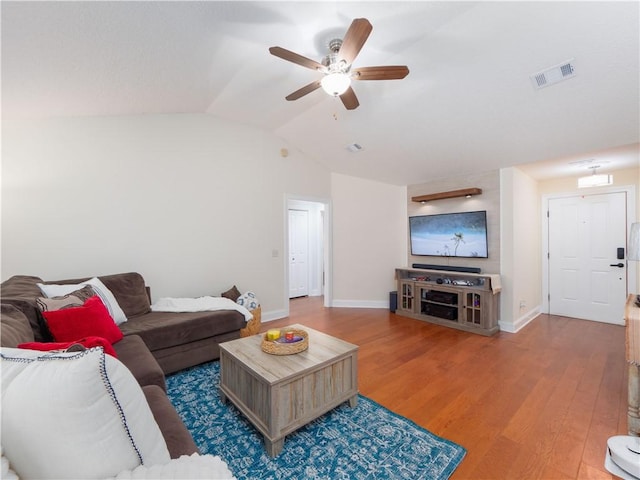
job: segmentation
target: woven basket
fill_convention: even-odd
[[[299,353],[307,349],[308,347],[308,334],[306,331],[298,329],[283,329],[283,331],[290,332],[297,336],[301,336],[303,338],[301,341],[293,343],[283,343],[267,340],[267,336],[265,332],[261,345],[261,349],[268,354],[277,355],[289,355]]]
[[[248,322],[246,327],[240,330],[240,336],[245,337],[257,334],[259,332],[261,325],[261,308],[259,305],[257,308],[251,311],[253,318]]]

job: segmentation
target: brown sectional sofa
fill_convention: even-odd
[[[125,273],[98,277],[112,293],[129,320],[119,326],[125,337],[113,345],[119,360],[130,370],[140,385],[163,435],[172,458],[189,455],[198,451],[193,439],[166,395],[165,375],[192,366],[219,358],[219,343],[240,337],[240,329],[247,325],[244,316],[236,311],[225,311],[190,313],[164,313],[151,311],[149,290],[142,276],[137,273]],[[20,343],[53,341],[36,304],[36,298],[43,296],[36,283],[76,284],[89,278],[46,282],[35,276],[15,276],[0,284],[0,340],[2,347],[17,347]]]
[[[219,358],[219,343],[235,339],[240,337],[240,329],[247,325],[243,314],[234,310],[188,313],[152,312],[150,306],[150,290],[146,285],[144,279],[139,273],[132,272],[98,277],[112,293],[129,320],[119,326],[125,336],[139,335],[167,375],[182,369]],[[75,284],[90,279],[86,278],[46,281],[34,276],[13,276],[0,285],[1,302],[12,304],[25,313],[33,329],[36,341],[50,341],[51,339],[36,304],[35,299],[43,295],[36,283],[55,284]]]
[[[182,455],[190,455],[199,452],[190,433],[173,407],[165,392],[166,388],[165,379],[162,370],[139,336],[130,335],[113,345],[119,359],[132,373],[140,385],[155,419],[166,442],[171,458],[178,458]],[[0,334],[1,346],[15,348],[22,343],[33,342],[35,338],[34,332],[26,315],[15,306],[8,303],[1,303],[0,308]]]

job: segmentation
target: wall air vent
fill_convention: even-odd
[[[567,61],[534,74],[530,76],[533,85],[535,89],[540,89],[546,87],[575,76],[575,70],[573,62],[575,60],[571,59]]]

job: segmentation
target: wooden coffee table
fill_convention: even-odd
[[[357,404],[357,346],[299,324],[295,324],[280,329],[292,328],[306,330],[309,335],[309,346],[307,350],[293,355],[272,355],[261,351],[262,333],[220,344],[220,395],[223,402],[230,400],[262,434],[267,452],[272,457],[277,456],[283,448],[285,436],[346,401],[354,408]]]

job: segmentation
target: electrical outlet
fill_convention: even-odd
[[[526,308],[526,302],[523,300],[521,300],[519,305],[520,309],[522,309]]]

